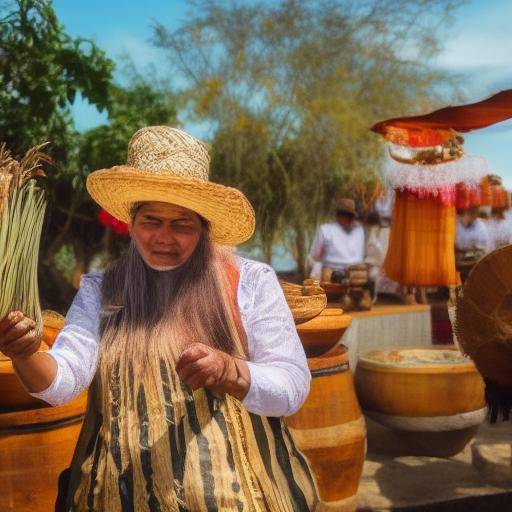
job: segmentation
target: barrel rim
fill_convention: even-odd
[[[348,348],[342,344],[338,344],[325,353],[317,356],[308,358],[307,360],[310,371],[315,371],[335,367],[347,365],[346,371],[349,369]]]
[[[7,429],[12,429],[24,425],[31,425],[51,423],[74,418],[84,414],[87,406],[87,391],[84,392],[67,404],[56,406],[49,406],[29,409],[25,409],[0,413],[0,431]]]
[[[302,332],[313,333],[318,333],[340,331],[349,327],[352,322],[352,316],[344,313],[340,315],[328,315],[322,316],[321,314],[303,323],[297,324],[296,328],[299,334]],[[326,319],[330,319],[330,321],[334,323],[334,319],[339,321],[335,326],[327,326],[315,325],[321,320],[325,321]]]
[[[426,374],[449,373],[479,373],[474,363],[471,359],[459,363],[447,364],[426,364],[419,366],[400,366],[395,363],[372,360],[366,356],[376,353],[384,353],[390,351],[413,350],[449,350],[457,352],[457,348],[452,345],[429,345],[427,346],[407,346],[391,347],[387,349],[374,350],[370,351],[359,357],[357,364],[358,370],[361,368],[378,372],[389,373]]]

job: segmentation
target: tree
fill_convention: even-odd
[[[3,11],[7,13],[0,21],[0,138],[15,155],[22,155],[28,148],[49,140],[48,150],[56,164],[47,170],[47,177],[44,183],[48,198],[47,215],[41,243],[40,272],[45,278],[40,280],[42,306],[62,310],[66,310],[75,291],[69,280],[63,278],[61,261],[65,260],[70,273],[74,269],[76,274],[86,271],[97,252],[115,254],[119,247],[109,231],[97,224],[98,209],[85,191],[85,180],[90,171],[125,162],[127,143],[135,130],[145,125],[176,122],[176,97],[167,89],[143,79],[133,71],[128,77],[129,86],[123,88],[112,83],[114,64],[96,44],[86,39],[70,37],[59,22],[49,0],[9,0],[3,3]],[[77,132],[70,114],[70,108],[78,92],[99,110],[108,109],[109,123],[82,134]]]
[[[139,76],[131,76],[131,86],[124,88],[112,84],[109,94],[110,99],[108,124],[91,129],[81,135],[77,149],[77,166],[74,171],[71,191],[66,181],[61,181],[52,191],[56,206],[51,223],[56,235],[46,238],[45,253],[45,262],[48,270],[55,268],[55,256],[66,246],[72,263],[76,286],[76,276],[88,271],[94,258],[101,255],[104,264],[118,255],[125,243],[114,235],[110,229],[105,229],[97,223],[98,208],[89,196],[85,188],[86,176],[95,170],[125,163],[128,143],[134,132],[145,126],[159,124],[176,124],[176,102],[174,94],[165,89],[159,89],[145,81]],[[63,303],[70,300],[70,296],[73,290],[69,289],[63,299]],[[70,198],[64,205],[62,199],[67,193]]]
[[[51,154],[58,163],[65,162],[70,158],[77,137],[69,113],[69,108],[78,92],[91,103],[101,110],[107,107],[109,100],[108,95],[114,64],[93,42],[80,38],[74,39],[65,33],[56,16],[50,2],[45,0],[17,0],[7,2],[6,7],[10,12],[0,20],[0,107],[2,114],[0,118],[0,132],[3,140],[14,154],[20,156],[29,148],[47,140],[52,140]]]
[[[226,3],[220,0],[199,0],[186,23],[171,32],[159,23],[155,25],[154,41],[157,46],[168,50],[176,63],[175,73],[186,79],[190,116],[213,125],[214,174],[221,181],[241,188],[254,204],[257,214],[259,241],[268,248],[278,238],[291,240],[299,269],[302,274],[308,241],[319,222],[328,215],[335,196],[353,189],[356,183],[378,177],[382,148],[368,129],[375,120],[395,114],[429,108],[450,91],[448,77],[430,66],[431,59],[438,53],[442,32],[458,2],[439,0],[391,0],[384,2],[380,0],[283,0],[279,2]]]

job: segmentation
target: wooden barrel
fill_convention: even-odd
[[[14,371],[11,360],[0,352],[0,412],[30,409],[45,405],[44,402],[29,395],[22,386]],[[48,348],[45,344],[41,350],[47,350]]]
[[[304,454],[310,464],[322,503],[316,510],[348,512],[357,509],[357,490],[363,467],[365,452],[365,423],[356,397],[352,375],[349,369],[347,348],[341,345],[321,356],[307,359],[312,375],[311,391],[305,403],[297,413],[285,419],[287,425],[298,449]]]
[[[29,395],[22,386],[14,371],[11,360],[0,352],[0,412],[30,409],[46,405],[44,402]],[[61,329],[64,321],[64,317],[52,311],[46,310],[43,313],[43,331],[42,340],[40,351],[46,351],[52,345]]]
[[[5,512],[17,512],[21,511],[40,512],[52,511],[57,493],[57,484],[59,475],[70,463],[77,440],[86,406],[86,392],[68,404],[56,407],[45,407],[20,411],[0,413],[0,488],[0,511]]]
[[[410,449],[410,454],[448,457],[460,452],[475,434],[486,415],[483,381],[472,362],[452,346],[433,346],[413,349],[402,348],[370,352],[359,359],[356,375],[357,394],[364,412],[368,417],[397,432]]]
[[[336,345],[341,340],[342,336],[352,321],[352,317],[343,313],[342,309],[334,307],[327,307],[316,317],[306,322],[296,325],[297,332],[300,338],[305,351],[308,357],[315,357],[319,355],[324,354]]]

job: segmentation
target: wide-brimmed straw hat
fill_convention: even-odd
[[[92,172],[87,179],[87,189],[94,200],[103,208],[117,219],[129,223],[131,209],[134,204],[142,202],[163,202],[175,204],[189,209],[197,213],[210,222],[212,239],[222,245],[238,245],[248,240],[253,235],[255,224],[254,211],[248,200],[239,190],[209,181],[210,156],[206,144],[181,130],[165,126],[154,126],[138,130],[130,139],[126,164]]]
[[[353,216],[356,216],[356,212],[355,201],[349,198],[342,198],[337,201],[336,206],[336,214],[345,214]]]

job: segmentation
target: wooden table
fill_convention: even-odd
[[[355,372],[359,356],[369,351],[391,347],[408,346],[413,347],[429,345],[432,343],[431,313],[429,305],[375,305],[372,310],[360,312],[348,312],[354,319],[340,341],[349,348],[349,361],[351,368]]]

